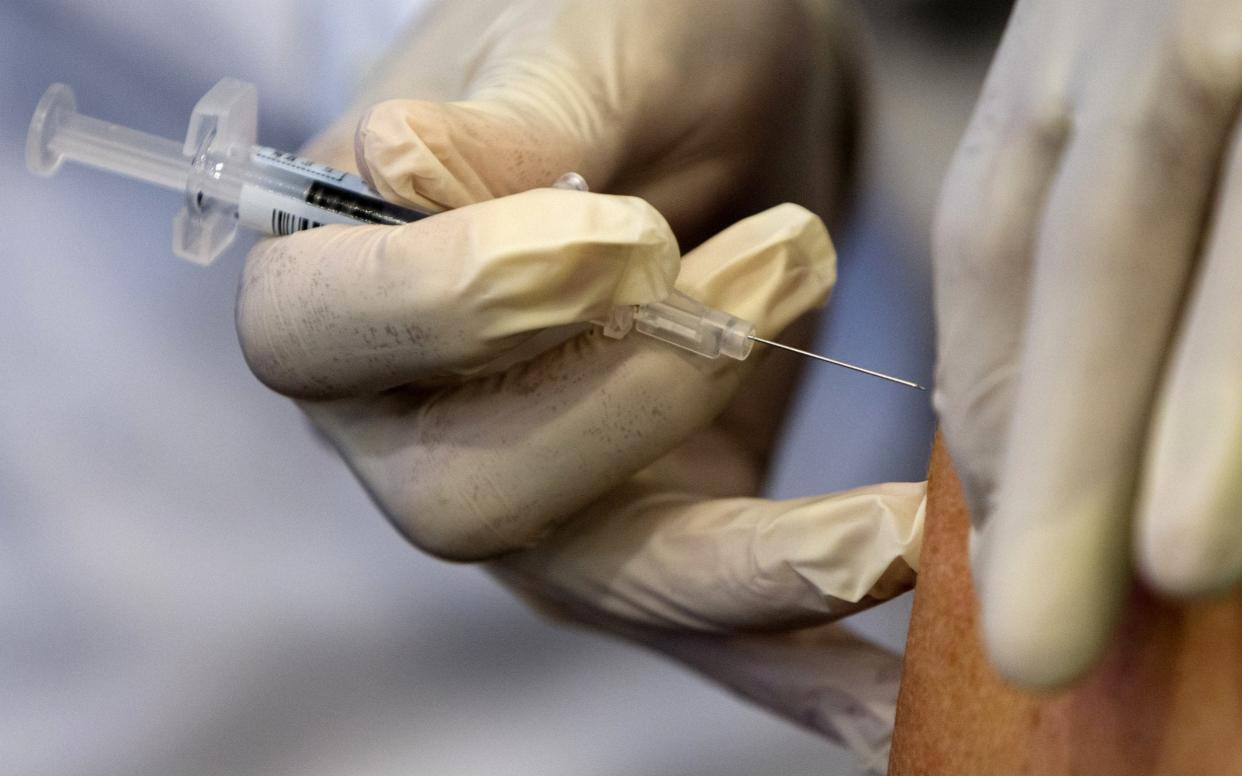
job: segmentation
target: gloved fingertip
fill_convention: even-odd
[[[1187,368],[1183,359],[1156,406],[1142,471],[1136,523],[1135,562],[1143,579],[1162,594],[1180,597],[1208,596],[1225,592],[1237,584],[1242,575],[1242,484],[1236,475],[1242,465],[1242,412],[1237,409],[1236,394],[1228,389],[1242,373],[1236,367],[1214,366],[1205,371]],[[1222,352],[1215,361],[1228,359]]]
[[[610,301],[613,306],[637,305],[665,299],[672,291],[681,269],[681,255],[675,234],[661,213],[644,200],[634,197],[608,197],[611,207],[626,211],[619,214],[620,218],[630,220],[635,250],[625,263],[619,275]]]
[[[445,136],[444,123],[438,116],[440,105],[414,100],[389,100],[372,105],[360,118],[355,134],[355,161],[363,177],[383,198],[396,203],[437,210],[462,206],[491,197],[469,189],[460,179],[460,173],[444,163],[441,157],[452,156],[451,145]]]
[[[926,482],[896,482],[871,485],[825,496],[763,503],[754,508],[753,526],[747,526],[749,552],[744,556],[745,572],[729,574],[731,578],[748,579],[747,595],[738,595],[738,601],[762,602],[758,607],[768,626],[814,611],[823,622],[907,592],[914,584],[921,553],[926,499]]]
[[[679,271],[680,255],[675,236],[666,221],[651,205],[638,198],[541,188],[446,213],[421,223],[395,229],[388,247],[395,257],[429,253],[446,256],[442,271],[421,283],[427,294],[434,289],[442,299],[456,300],[450,316],[469,320],[463,327],[485,351],[513,336],[565,325],[606,319],[617,306],[642,304],[667,298]]]
[[[991,617],[984,620],[984,642],[987,655],[999,675],[1006,681],[1018,687],[1039,691],[1055,691],[1069,686],[1089,669],[1098,657],[1099,649],[1094,645],[1063,639],[1039,639],[1019,628],[1013,629]]]
[[[1226,592],[1242,580],[1242,552],[1239,547],[1236,512],[1219,513],[1211,503],[1203,503],[1200,493],[1188,492],[1181,487],[1142,499],[1134,560],[1140,575],[1152,588],[1166,595],[1178,597],[1202,597]]]
[[[985,594],[981,606],[982,637],[986,654],[999,675],[1012,685],[1033,690],[1055,690],[1067,686],[1088,670],[1102,651],[1103,644],[1094,639],[1084,639],[1080,633],[1070,632],[1040,618],[1029,617],[1022,607],[1014,607],[999,590]]]
[[[444,103],[409,99],[384,101],[372,106],[358,123],[354,138],[357,164],[367,181],[387,200],[436,209],[455,208],[550,185],[567,172],[578,171],[583,160],[580,146],[536,116],[497,102],[479,101]]]
[[[1167,544],[1157,548],[1139,547],[1135,560],[1140,576],[1153,589],[1167,596],[1182,598],[1209,596],[1227,591],[1239,581],[1239,573],[1237,569],[1224,566],[1218,558],[1212,558],[1212,551],[1203,552],[1201,548],[1178,547],[1174,550]]]
[[[1091,541],[1077,543],[1065,531],[1049,530],[996,531],[1007,518],[1002,514],[985,526],[979,542],[977,576],[983,641],[987,653],[999,675],[1015,685],[1039,691],[1065,687],[1089,670],[1103,653],[1123,607],[1128,565],[1123,558],[1105,558],[1090,550]]]
[[[685,257],[678,283],[680,289],[708,304],[754,322],[762,335],[773,336],[802,314],[826,301],[836,279],[836,255],[825,225],[815,214],[797,205],[786,203],[739,221],[708,240]]]

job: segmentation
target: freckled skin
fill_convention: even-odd
[[[893,776],[992,776],[996,774],[1030,774],[1034,776],[1232,776],[1242,758],[1242,595],[1188,605],[1171,605],[1139,590],[1129,596],[1123,621],[1101,664],[1075,685],[1058,692],[1024,692],[1004,682],[990,666],[979,639],[977,601],[972,590],[967,551],[968,519],[963,495],[947,453],[938,439],[931,466],[924,560],[911,621],[889,773]]]

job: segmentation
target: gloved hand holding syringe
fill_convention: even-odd
[[[857,85],[839,68],[856,33],[797,4],[757,4],[741,0],[574,0],[520,4],[448,3],[420,23],[359,87],[353,106],[314,139],[306,155],[358,174],[390,203],[449,212],[399,226],[331,224],[254,244],[240,269],[235,314],[240,355],[259,381],[288,398],[341,457],[380,511],[413,546],[442,560],[481,562],[542,609],[666,652],[734,692],[848,747],[882,771],[900,661],[848,638],[828,623],[910,588],[919,564],[925,485],[888,482],[794,499],[759,499],[796,370],[774,359],[761,373],[745,363],[588,331],[552,343],[573,328],[668,299],[674,290],[754,323],[760,336],[773,337],[829,298],[837,278],[835,250],[819,213],[832,213],[845,185],[843,157],[824,150],[850,147],[853,121],[845,121]],[[202,208],[191,170],[203,137],[195,131],[188,148],[167,142],[188,207],[182,232]],[[34,167],[49,168],[64,151],[47,133],[35,130]],[[601,194],[543,188],[570,169],[580,172]],[[231,135],[243,164],[255,135],[221,128],[218,114],[191,122]],[[240,191],[225,223],[227,231],[242,221]],[[271,208],[258,229],[272,232]],[[696,243],[683,254],[677,235]],[[865,450],[867,441],[836,433]]]
[[[254,86],[226,77],[195,105],[184,144],[77,113],[73,92],[64,84],[52,84],[40,101],[33,116],[27,140],[27,165],[33,173],[49,176],[67,159],[186,193],[186,205],[174,220],[173,252],[202,266],[210,263],[230,245],[241,225],[275,237],[328,224],[404,224],[434,215],[434,211],[400,206],[382,199],[358,176],[257,144],[257,93]],[[665,301],[615,308],[608,321],[598,321],[607,337],[621,338],[633,330],[710,358],[722,355],[744,361],[756,341],[909,387],[927,390],[917,383],[760,338],[753,323],[705,305],[675,290]],[[587,191],[586,181],[571,171],[552,184],[558,188]]]

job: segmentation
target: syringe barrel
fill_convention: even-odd
[[[181,143],[77,113],[72,91],[61,83],[48,90],[35,112],[27,145],[27,161],[32,171],[44,175],[52,175],[65,159],[134,178],[175,190],[185,190],[189,160],[183,155]]]
[[[434,212],[400,206],[384,200],[358,176],[292,154],[261,146],[229,151],[227,160],[216,163],[208,158],[204,173],[198,178],[207,194],[234,203],[238,209],[241,224],[268,234],[280,235],[324,224],[374,224],[397,225],[421,219]]]

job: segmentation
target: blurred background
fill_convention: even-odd
[[[405,23],[417,24],[424,2],[288,0],[143,1],[0,0],[0,357],[0,776],[506,774],[675,774],[712,776],[851,773],[851,759],[828,743],[733,698],[675,665],[625,644],[544,623],[477,569],[440,563],[411,550],[381,518],[342,464],[314,438],[298,410],[250,377],[235,343],[231,307],[246,240],[207,271],[172,258],[169,248],[176,195],[73,165],[48,181],[25,172],[23,144],[30,113],[50,82],[70,83],[84,112],[180,140],[195,100],[225,74],[259,84],[262,143],[293,150],[346,106],[355,85]],[[927,239],[936,190],[1005,19],[1006,2],[876,0],[859,6],[872,23],[872,112],[858,205],[848,228],[837,234],[841,279],[816,343],[818,351],[926,382],[933,360]],[[797,497],[876,481],[923,479],[933,423],[926,397],[829,368],[811,368],[793,410],[770,494]],[[853,627],[899,651],[910,606],[908,596],[858,618]]]

